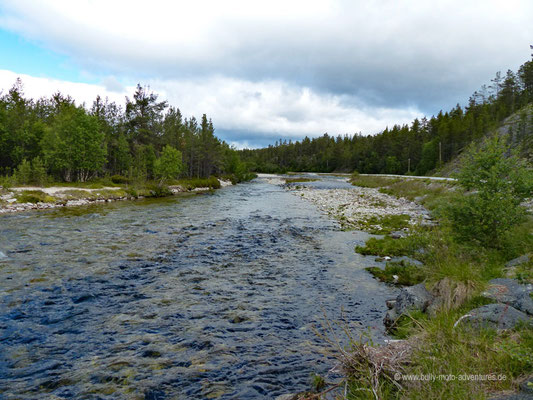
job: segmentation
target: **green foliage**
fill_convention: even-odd
[[[182,153],[169,145],[166,145],[163,149],[163,151],[160,158],[157,159],[154,166],[154,170],[155,176],[162,180],[177,179],[182,171]]]
[[[118,175],[114,175],[111,177],[111,181],[115,184],[127,184],[129,183],[129,179],[126,177],[116,174]]]
[[[47,173],[46,168],[43,162],[40,157],[37,157],[32,160],[32,181],[38,185],[43,186],[47,183],[49,179]]]
[[[97,119],[87,114],[86,110],[81,107],[77,107],[72,104],[65,104],[55,117],[52,124],[46,131],[41,144],[45,161],[51,170],[60,173],[67,182],[77,180],[83,182],[89,179],[91,175],[101,171],[106,161],[105,137],[99,129]]]
[[[43,184],[49,180],[71,182],[84,182],[99,176],[121,175],[140,182],[149,179],[166,177],[207,178],[212,175],[222,175],[226,173],[234,177],[235,182],[252,179],[247,164],[241,161],[238,152],[215,137],[212,121],[204,114],[199,124],[195,117],[183,119],[178,108],[168,107],[167,101],[159,101],[157,95],[138,85],[132,99],[127,99],[125,111],[116,104],[97,97],[90,109],[75,106],[73,98],[57,93],[50,97],[33,100],[24,98],[22,82],[18,80],[9,92],[0,96],[0,174],[7,175],[15,173],[24,160],[30,161],[34,170],[30,177],[31,183]],[[183,164],[179,174],[175,173],[176,167],[169,168],[165,146],[170,146],[182,154]],[[23,182],[28,182],[27,165],[22,165],[20,177]]]
[[[475,142],[500,125],[505,119],[533,102],[533,62],[528,61],[515,73],[508,71],[504,79],[499,72],[498,85],[484,86],[480,92],[475,92],[464,107],[458,105],[446,112],[441,112],[431,117],[414,120],[411,125],[395,125],[375,135],[332,136],[327,134],[313,139],[307,138],[294,142],[281,140],[266,148],[240,151],[241,159],[252,167],[255,172],[278,173],[286,171],[310,172],[357,171],[363,174],[409,174],[424,175],[436,170],[457,157],[470,143]],[[514,139],[516,144],[524,146],[524,153],[531,153],[532,146],[531,123],[526,120],[518,122]],[[529,108],[529,120],[533,114]]]
[[[466,162],[457,177],[460,184],[467,190],[473,191],[459,201],[456,201],[448,207],[448,215],[457,236],[463,240],[478,241],[487,247],[500,246],[506,233],[524,219],[525,211],[519,204],[526,198],[532,195],[533,183],[532,172],[527,167],[524,161],[513,155],[506,158],[508,148],[499,137],[494,136],[479,150],[474,149],[469,152]]]
[[[212,176],[208,178],[196,178],[184,180],[179,180],[179,185],[183,186],[186,190],[192,190],[197,188],[201,188],[218,189],[221,187],[220,182],[216,177]]]
[[[145,186],[148,191],[150,197],[164,197],[172,195],[172,193],[168,187],[164,185],[160,184],[149,184]]]
[[[20,184],[25,185],[30,183],[32,179],[32,170],[30,162],[25,159],[24,158],[17,168],[16,172],[15,173],[15,177],[16,181]]]

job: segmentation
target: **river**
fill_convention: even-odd
[[[328,346],[315,332],[325,320],[341,322],[358,334],[368,329],[377,341],[383,337],[382,319],[386,310],[384,300],[393,296],[393,289],[375,281],[363,268],[376,262],[354,253],[354,246],[369,238],[364,232],[342,232],[335,221],[320,213],[315,207],[262,176],[249,183],[224,188],[210,194],[113,203],[0,216],[0,397],[7,399],[63,398],[68,399],[265,399],[310,388],[310,373],[327,373],[336,363],[321,351]],[[316,189],[348,186],[343,177],[322,176],[320,181],[312,183]],[[333,328],[345,344],[340,327]]]

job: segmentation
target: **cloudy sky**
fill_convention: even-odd
[[[435,0],[319,0],[225,0],[152,1],[120,0],[1,0],[0,6],[0,90],[7,90],[18,76],[22,78],[27,97],[47,96],[58,90],[71,95],[79,102],[90,104],[97,94],[123,104],[126,95],[131,97],[136,83],[147,85],[163,99],[180,108],[185,116],[206,114],[213,119],[218,136],[238,147],[257,147],[273,143],[277,138],[297,139],[308,136],[362,133],[373,134],[395,123],[406,123],[418,116],[431,115],[460,103],[464,104],[472,92],[494,77],[496,71],[515,70],[530,57],[529,43],[533,43],[533,2],[529,0]]]

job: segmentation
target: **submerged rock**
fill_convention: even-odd
[[[526,314],[509,305],[497,303],[499,304],[489,304],[472,310],[458,321],[458,324],[465,324],[467,323],[476,328],[492,328],[502,330],[513,329],[519,324],[524,322],[533,327],[533,320]]]

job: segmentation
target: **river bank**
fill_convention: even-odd
[[[387,331],[395,339],[384,345],[377,345],[370,340],[353,336],[348,350],[338,347],[339,369],[346,379],[321,389],[332,390],[343,388],[345,399],[434,398],[513,399],[531,396],[533,364],[530,353],[533,346],[533,219],[530,214],[523,223],[510,230],[503,245],[496,247],[484,246],[476,242],[463,243],[454,237],[442,211],[466,194],[451,181],[436,182],[377,176],[354,176],[351,181],[358,187],[338,189],[321,188],[315,177],[285,185],[292,193],[314,204],[324,212],[338,220],[342,227],[374,231],[381,227],[357,222],[357,218],[373,221],[386,215],[407,214],[411,221],[429,213],[438,216],[436,223],[411,225],[408,229],[379,238],[370,238],[363,246],[356,246],[356,252],[373,257],[382,256],[391,262],[367,270],[379,280],[401,289],[398,296],[387,301],[388,312],[383,315]],[[521,204],[531,212],[531,201]],[[307,398],[295,394],[286,399]],[[394,257],[409,257],[399,263]]]
[[[167,186],[155,185],[145,185],[141,187],[129,186],[103,186],[96,188],[69,186],[52,186],[48,187],[26,186],[7,188],[0,188],[0,214],[3,214],[33,210],[45,210],[64,207],[78,206],[127,200],[133,200],[154,197],[162,197],[194,192],[203,192],[214,190],[214,186],[201,186],[195,187],[184,184]],[[218,187],[225,187],[233,185],[231,181],[218,179]]]

